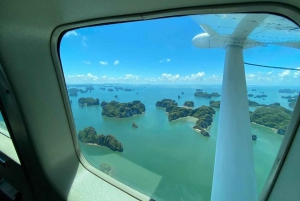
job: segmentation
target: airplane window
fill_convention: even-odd
[[[0,133],[7,136],[7,137],[11,137],[10,136],[5,123],[1,112],[0,113]]]
[[[60,44],[60,56],[71,110],[76,127],[76,134],[82,153],[90,164],[109,176],[142,193],[156,200],[209,200],[217,194],[226,196],[222,191],[222,185],[240,192],[251,189],[253,198],[259,196],[269,175],[289,123],[299,95],[300,83],[299,27],[285,18],[268,14],[213,14],[186,16],[103,25],[74,29],[65,33]],[[214,181],[220,182],[218,187]]]

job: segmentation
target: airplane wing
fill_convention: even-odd
[[[271,44],[284,46],[296,48],[300,48],[300,28],[294,23],[280,16],[265,14],[212,14],[208,15],[196,15],[192,17],[195,22],[201,26],[201,28],[211,36],[211,34],[217,34],[223,36],[229,36],[230,38],[243,40],[247,38],[251,40],[266,44]]]

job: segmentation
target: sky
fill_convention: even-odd
[[[60,56],[64,74],[67,84],[91,84],[114,83],[139,84],[206,84],[210,85],[222,83],[223,70],[226,50],[223,48],[218,48],[204,49],[195,47],[192,43],[192,40],[195,36],[204,32],[195,19],[189,16],[177,17],[123,23],[82,28],[69,31],[63,36],[60,46]],[[246,62],[264,65],[288,67],[300,69],[300,50],[293,48],[274,45],[268,45],[268,47],[259,47],[244,49],[244,61]],[[300,71],[270,69],[245,65],[245,72],[246,80],[248,85],[285,85],[296,86],[300,84]],[[217,25],[210,20],[207,24]],[[285,35],[291,33],[286,31]]]

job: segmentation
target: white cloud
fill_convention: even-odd
[[[206,80],[211,83],[216,83],[220,84],[222,81],[222,76],[220,76],[213,74],[213,75],[207,78]]]
[[[163,73],[157,80],[161,81],[174,82],[178,81],[178,82],[182,81],[180,82],[189,81],[198,81],[203,80],[204,75],[205,77],[205,72],[199,72],[195,74],[192,74],[184,76],[179,76],[181,75],[177,74],[172,75],[174,74]]]
[[[294,78],[300,78],[300,71],[300,67],[297,67],[298,70],[299,68],[299,70],[294,72]]]
[[[145,78],[145,81],[156,82],[157,80],[158,79],[152,78]]]
[[[73,30],[74,31],[69,31],[63,36],[67,37],[72,36],[76,36],[79,34],[77,32]]]
[[[161,75],[161,80],[164,81],[175,81],[179,79],[180,77],[180,75],[178,74],[175,75],[164,73]]]
[[[273,73],[273,71],[271,71],[267,73],[269,75]]]
[[[94,80],[98,80],[98,77],[93,75],[90,73],[88,73],[87,76],[88,78]]]
[[[85,47],[87,47],[87,42],[86,44],[87,38],[86,36],[82,36],[82,45]]]
[[[184,81],[185,80],[193,81],[202,80],[205,75],[205,72],[197,72],[199,73],[189,75],[184,77]]]
[[[132,79],[138,80],[139,78],[139,76],[131,74],[125,74],[125,78],[122,78],[122,77],[118,79],[123,79],[127,80]]]
[[[115,60],[114,63],[114,65],[118,65],[120,63],[119,60]]]
[[[288,76],[290,74],[290,70],[285,70],[281,73],[278,73],[278,76],[282,78]]]
[[[102,65],[108,65],[108,62],[106,61],[100,61],[98,62]]]
[[[165,62],[170,62],[172,60],[169,58],[165,58],[167,59],[159,60],[160,63]]]
[[[95,81],[99,79],[98,76],[96,76],[90,73],[85,74],[87,75],[81,74],[69,75],[68,78],[77,80],[78,82],[78,80],[85,81]]]
[[[89,65],[92,63],[89,61],[83,61],[84,64]]]

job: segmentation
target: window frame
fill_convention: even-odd
[[[95,19],[58,26],[53,32],[51,38],[51,53],[64,104],[72,136],[74,147],[79,161],[86,169],[107,182],[129,194],[138,199],[144,200],[145,199],[144,195],[109,176],[89,164],[81,152],[77,137],[73,116],[69,101],[67,89],[63,72],[63,68],[61,63],[59,50],[62,37],[68,31],[79,28],[106,25],[118,23],[138,21],[181,16],[197,14],[208,14],[231,13],[265,13],[278,15],[290,20],[299,26],[300,22],[300,13],[295,9],[287,5],[279,3],[258,3],[254,6],[253,3],[248,3],[244,4],[236,4],[217,6],[209,6],[185,8],[166,10],[147,13],[135,14],[123,16]],[[282,143],[279,150],[271,171],[262,191],[259,196],[259,200],[267,200],[269,197],[280,172],[299,126],[300,118],[300,99],[298,99],[289,125]]]

